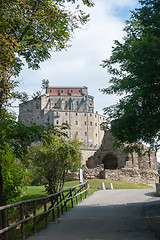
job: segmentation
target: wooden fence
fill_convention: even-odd
[[[76,203],[78,203],[78,199],[79,197],[81,202],[84,194],[85,199],[89,191],[89,184],[87,180],[85,183],[77,185],[73,187],[65,189],[57,193],[49,195],[45,197],[27,200],[8,205],[2,206],[0,208],[0,216],[6,216],[13,215],[10,213],[9,215],[8,211],[12,211],[11,209],[13,209],[17,216],[19,215],[19,219],[15,221],[15,220],[10,221],[9,217],[8,217],[5,223],[3,229],[0,229],[0,239],[3,239],[8,240],[8,233],[11,229],[20,228],[21,228],[21,240],[25,240],[25,231],[24,227],[29,221],[33,221],[33,227],[32,229],[34,234],[36,234],[36,228],[39,222],[43,220],[45,221],[45,227],[47,224],[47,218],[51,211],[52,213],[52,220],[55,221],[55,211],[58,218],[60,217],[60,213],[62,213],[67,210],[67,202],[70,201],[71,205],[72,208],[73,206],[73,201],[74,197],[76,199]],[[42,205],[43,203],[44,208],[43,212],[37,213],[37,208],[39,201]],[[29,205],[29,207],[26,206]]]

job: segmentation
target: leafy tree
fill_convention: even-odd
[[[79,148],[81,144],[75,137],[72,141],[64,137],[51,134],[52,140],[51,138],[50,142],[43,140],[40,142],[32,143],[30,150],[29,149],[31,162],[32,163],[31,168],[34,168],[34,171],[36,171],[42,175],[47,181],[48,185],[48,192],[50,193],[54,193],[62,189],[65,181],[65,177],[69,169],[79,166],[79,165],[81,161],[81,154]]]
[[[5,199],[7,202],[8,203],[13,201],[13,198],[17,197],[19,195],[20,191],[20,187],[21,187],[25,184],[26,184],[29,179],[30,175],[28,171],[27,173],[27,169],[23,163],[17,158],[13,152],[12,147],[8,145],[6,148],[7,152],[6,150],[3,154],[2,152],[2,168],[3,184],[3,188],[5,195]]]
[[[102,89],[103,93],[123,96],[116,105],[104,109],[105,113],[108,114],[108,119],[111,124],[110,127],[113,135],[121,142],[133,143],[139,141],[148,143],[156,148],[159,148],[160,131],[160,0],[138,0],[142,7],[132,12],[130,19],[126,23],[125,31],[126,35],[123,39],[123,43],[116,41],[112,51],[112,55],[108,60],[104,60],[102,66],[107,68],[109,72],[112,76],[110,80],[111,86],[105,89]]]
[[[28,146],[34,141],[43,139],[48,142],[51,140],[50,133],[53,133],[59,136],[64,135],[64,130],[68,129],[68,125],[64,124],[58,127],[51,124],[47,124],[43,126],[38,126],[34,124],[30,127],[26,126],[22,123],[16,122],[16,117],[8,113],[4,109],[3,114],[3,120],[0,119],[0,136],[2,136],[0,140],[0,150],[1,162],[0,167],[1,165],[0,178],[0,199],[4,204],[7,199],[10,192],[10,197],[14,196],[18,190],[18,185],[21,186],[21,182],[26,174],[24,170],[28,165],[29,163],[26,156],[28,153]]]
[[[12,80],[12,76],[18,76],[23,66],[23,59],[27,62],[29,68],[38,69],[41,62],[51,57],[50,50],[59,51],[68,47],[68,42],[71,38],[74,30],[86,24],[89,19],[89,15],[84,13],[77,5],[76,10],[71,11],[68,6],[77,2],[74,0],[42,0],[36,0],[32,1],[28,0],[8,0],[0,2],[0,70],[0,140],[0,205],[5,205],[5,198],[3,186],[2,165],[2,158],[6,156],[4,150],[6,145],[13,147],[14,154],[22,157],[26,152],[26,145],[38,135],[42,137],[43,128],[33,126],[30,129],[21,124],[17,124],[12,118],[12,116],[7,114],[6,108],[9,104],[9,100],[17,97],[20,98],[26,99],[26,93],[21,94],[14,92],[14,88],[18,86],[19,82]],[[89,7],[94,5],[90,0],[82,0],[83,3]],[[47,87],[47,82],[44,82],[44,86]]]

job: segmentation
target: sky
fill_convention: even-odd
[[[103,60],[110,57],[112,48],[114,45],[114,40],[122,41],[122,39],[125,34],[123,30],[125,24],[125,20],[129,19],[130,15],[130,10],[134,10],[138,5],[138,0],[94,0],[95,4],[94,8],[82,7],[86,12],[90,14],[90,20],[86,28],[76,30],[70,43],[72,46],[66,50],[68,51],[63,50],[60,52],[51,52],[51,59],[48,60],[40,64],[40,70],[34,70],[28,69],[26,65],[21,72],[18,79],[21,83],[18,91],[24,91],[31,95],[34,92],[41,89],[41,83],[43,79],[48,79],[50,82],[50,86],[87,86],[90,95],[94,96],[95,107],[95,111],[97,111],[101,114],[103,114],[103,108],[112,104],[114,104],[118,101],[118,97],[111,95],[105,95],[98,90],[109,86],[109,81],[110,77],[106,70],[100,66]],[[16,111],[18,114],[18,109]]]
[[[112,48],[115,40],[119,40],[121,42],[126,33],[123,30],[125,25],[125,21],[130,18],[130,12],[139,6],[138,0],[94,0],[95,5],[93,8],[83,7],[83,8],[86,13],[90,13],[90,20],[85,28],[76,30],[70,43],[72,46],[66,50],[68,51],[63,50],[60,52],[51,52],[51,58],[48,60],[40,64],[40,70],[34,70],[28,69],[26,65],[21,72],[18,79],[21,83],[18,91],[24,91],[31,95],[35,92],[41,89],[41,83],[43,79],[48,79],[50,82],[50,86],[87,86],[90,95],[94,96],[95,112],[97,111],[101,114],[103,114],[103,108],[109,106],[118,102],[119,97],[112,95],[105,95],[98,90],[109,86],[110,75],[107,73],[107,69],[101,68],[102,61],[110,57]],[[160,153],[159,151],[158,156],[160,162]],[[14,109],[18,115],[18,109]]]

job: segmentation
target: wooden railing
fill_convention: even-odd
[[[24,227],[29,221],[33,221],[33,226],[32,230],[35,235],[36,233],[36,228],[39,222],[43,220],[45,221],[45,227],[47,224],[47,218],[51,211],[52,213],[52,220],[55,221],[55,217],[60,217],[60,213],[62,213],[68,209],[67,204],[70,200],[71,206],[72,207],[74,206],[73,201],[74,197],[76,199],[76,203],[78,203],[79,198],[81,202],[83,198],[84,195],[85,199],[88,194],[89,190],[89,184],[87,180],[85,183],[77,185],[73,187],[62,190],[60,192],[46,196],[41,198],[31,199],[0,207],[0,216],[6,216],[13,215],[10,213],[9,215],[8,211],[13,211],[10,209],[14,209],[14,214],[16,211],[16,216],[20,216],[18,220],[11,220],[8,216],[7,220],[3,226],[6,226],[2,229],[0,229],[0,239],[8,239],[8,233],[11,229],[20,228],[21,228],[21,239],[24,240],[25,238],[25,231]],[[38,206],[42,205],[42,201],[43,203],[44,210],[38,214],[37,210]],[[41,204],[37,204],[40,202]]]

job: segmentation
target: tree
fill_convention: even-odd
[[[13,121],[12,116],[7,115],[6,107],[8,106],[9,100],[17,97],[20,98],[20,94],[14,93],[14,88],[19,85],[19,82],[12,80],[13,76],[18,76],[23,66],[23,58],[27,63],[29,68],[38,69],[41,62],[51,57],[50,50],[59,51],[68,47],[68,42],[71,38],[74,30],[86,24],[89,19],[89,15],[84,13],[77,5],[75,11],[69,10],[69,4],[75,4],[76,0],[42,0],[32,0],[34,1],[26,0],[7,0],[0,2],[0,68],[0,133],[0,193],[0,205],[5,205],[5,198],[3,186],[2,167],[2,151],[4,154],[4,147],[8,144],[14,148],[14,154],[24,154],[26,141],[34,138],[39,130],[34,126],[35,132],[31,133],[33,128],[24,128],[26,126],[18,125]],[[89,7],[94,5],[90,0],[82,0],[83,3]],[[19,137],[13,129],[17,129],[21,137]],[[22,97],[26,97],[24,93]],[[7,130],[11,128],[11,132]],[[27,135],[28,140],[26,139],[26,132]]]
[[[72,141],[64,137],[55,135],[56,134],[51,134],[52,140],[51,138],[50,142],[43,140],[40,142],[36,142],[32,143],[32,144],[29,151],[30,153],[30,157],[32,165],[33,163],[33,168],[42,175],[47,180],[48,186],[48,192],[50,193],[54,193],[59,191],[63,189],[63,186],[65,181],[65,177],[69,169],[79,166],[81,162],[81,155],[79,147],[83,143],[79,142],[75,137]]]
[[[68,2],[74,3],[77,1],[68,0],[67,3],[63,0],[58,0],[54,1],[50,0],[36,0],[32,1],[26,0],[7,0],[5,1],[1,1],[1,19],[0,23],[1,29],[0,35],[1,39],[1,52],[0,65],[2,73],[14,74],[18,74],[23,66],[22,57],[24,57],[30,68],[37,69],[39,68],[39,63],[49,58],[50,56],[49,50],[54,50],[58,51],[63,49],[67,47],[67,43],[71,36],[74,30],[85,24],[89,20],[89,15],[86,14],[81,10],[77,8],[75,12],[68,10]],[[85,1],[83,0],[83,3],[88,6],[93,6],[93,3],[89,0]]]
[[[108,114],[109,122],[111,123],[110,127],[113,134],[121,143],[124,142],[131,144],[138,141],[148,143],[157,149],[159,147],[160,133],[160,50],[160,0],[138,0],[142,7],[132,12],[130,19],[126,23],[125,31],[126,35],[123,39],[123,44],[116,40],[112,52],[112,54],[109,60],[104,60],[102,66],[107,67],[109,72],[112,76],[110,80],[111,86],[102,90],[103,93],[120,95],[125,94],[116,105],[104,109],[105,113]]]
[[[51,57],[49,50],[59,51],[68,47],[68,42],[72,36],[73,31],[86,23],[89,19],[89,15],[84,13],[83,11],[76,6],[76,10],[71,11],[68,7],[69,3],[77,3],[73,0],[42,0],[36,0],[32,1],[28,0],[7,0],[5,1],[1,1],[0,6],[1,11],[0,18],[0,53],[1,51],[0,60],[0,72],[1,76],[0,83],[0,111],[3,104],[7,102],[9,97],[13,97],[12,90],[14,86],[15,82],[11,80],[11,76],[17,76],[20,72],[23,66],[23,59],[25,59],[29,68],[35,69],[39,69],[39,63]],[[93,6],[92,0],[82,0],[83,3],[88,6]]]

